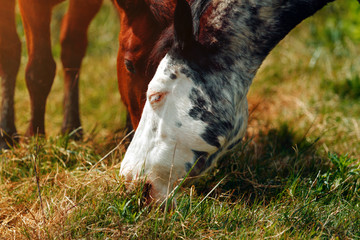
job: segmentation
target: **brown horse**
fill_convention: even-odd
[[[149,58],[152,50],[164,29],[171,25],[176,2],[176,0],[166,0],[162,1],[152,0],[116,0],[115,2],[120,15],[120,19],[121,29],[119,37],[119,47],[117,63],[119,89],[123,103],[127,106],[132,125],[136,129],[140,120],[142,111],[146,98],[146,92],[148,84],[153,76],[160,59],[149,64]]]
[[[19,6],[26,35],[27,47],[29,58],[26,69],[26,82],[30,96],[31,108],[31,117],[27,133],[30,137],[35,134],[45,134],[44,120],[46,100],[50,91],[55,75],[56,65],[51,52],[50,29],[51,12],[54,6],[65,0],[48,0],[44,1],[38,0],[19,0]],[[90,22],[99,10],[103,0],[70,0],[68,11],[63,20],[61,30],[61,45],[62,49],[61,56],[64,72],[65,85],[64,108],[64,117],[62,127],[62,132],[67,133],[80,127],[78,88],[79,69],[87,47],[87,30]],[[15,24],[15,0],[0,0],[0,77],[2,80],[2,95],[0,128],[1,132],[0,141],[0,149],[12,145],[17,133],[14,121],[14,92],[16,77],[20,63],[21,44],[16,31]],[[77,137],[81,137],[81,131],[79,131]]]

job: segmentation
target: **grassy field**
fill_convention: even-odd
[[[118,174],[119,167],[124,151],[123,145],[103,159],[122,140],[125,115],[117,89],[116,68],[117,36],[120,27],[116,14],[110,2],[106,2],[90,28],[90,43],[81,74],[81,111],[85,137],[83,142],[74,142],[67,136],[59,136],[62,118],[63,75],[59,60],[60,48],[58,38],[61,17],[66,9],[66,2],[55,9],[52,25],[54,54],[58,65],[57,76],[48,101],[46,119],[47,139],[39,138],[23,139],[16,148],[2,152],[0,158],[0,239],[229,239],[360,239],[360,34],[360,6],[355,0],[338,2],[327,7],[292,31],[272,52],[259,71],[248,96],[251,114],[247,136],[239,147],[224,158],[217,169],[192,183],[186,183],[176,197],[176,206],[167,211],[162,207],[145,205],[141,192],[142,184],[132,189],[126,189]],[[18,76],[16,95],[17,126],[20,133],[25,132],[29,118],[29,100],[24,79],[24,67],[27,60],[23,29],[18,15],[18,33],[23,41],[22,66]]]

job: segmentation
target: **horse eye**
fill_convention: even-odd
[[[167,92],[159,92],[157,93],[151,94],[149,97],[149,101],[152,106],[158,105],[164,98],[167,94]]]
[[[127,59],[124,60],[124,61],[126,68],[129,72],[134,74],[135,72],[135,68],[132,62],[133,61],[131,61]]]

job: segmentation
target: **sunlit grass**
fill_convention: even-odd
[[[319,149],[326,152],[330,150],[342,153],[348,153],[355,157],[359,158],[360,140],[359,118],[360,114],[357,80],[360,67],[360,58],[359,37],[357,33],[358,19],[360,8],[356,1],[350,1],[346,4],[338,2],[329,6],[313,17],[308,19],[286,37],[265,61],[256,78],[250,91],[250,98],[254,98],[269,111],[260,117],[260,126],[276,127],[284,121],[298,130],[309,130],[309,138],[321,136],[323,146]],[[340,31],[335,37],[329,33]]]

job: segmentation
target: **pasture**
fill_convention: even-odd
[[[63,81],[60,60],[59,29],[61,16],[66,9],[66,3],[55,8],[52,24],[53,42],[53,51],[57,64],[57,75],[48,100],[46,116],[47,138],[22,139],[16,148],[2,152],[0,164],[0,239],[129,239],[317,239],[360,239],[360,33],[360,6],[356,0],[335,2],[298,26],[276,47],[265,61],[255,79],[249,93],[250,119],[246,137],[240,146],[226,156],[219,164],[219,168],[194,182],[186,183],[176,196],[177,207],[145,205],[143,197],[141,184],[133,189],[126,189],[118,173],[124,150],[123,143],[116,151],[110,152],[124,138],[125,109],[121,103],[117,88],[116,71],[117,35],[120,28],[115,10],[110,2],[106,2],[90,27],[89,34],[90,44],[81,69],[80,95],[82,122],[85,136],[83,142],[71,141],[68,136],[60,136],[62,113]],[[24,43],[25,39],[19,15],[17,15],[18,29],[22,42],[22,63],[16,85],[16,119],[19,133],[24,133],[29,119],[29,101],[24,79],[24,68],[27,58]]]

